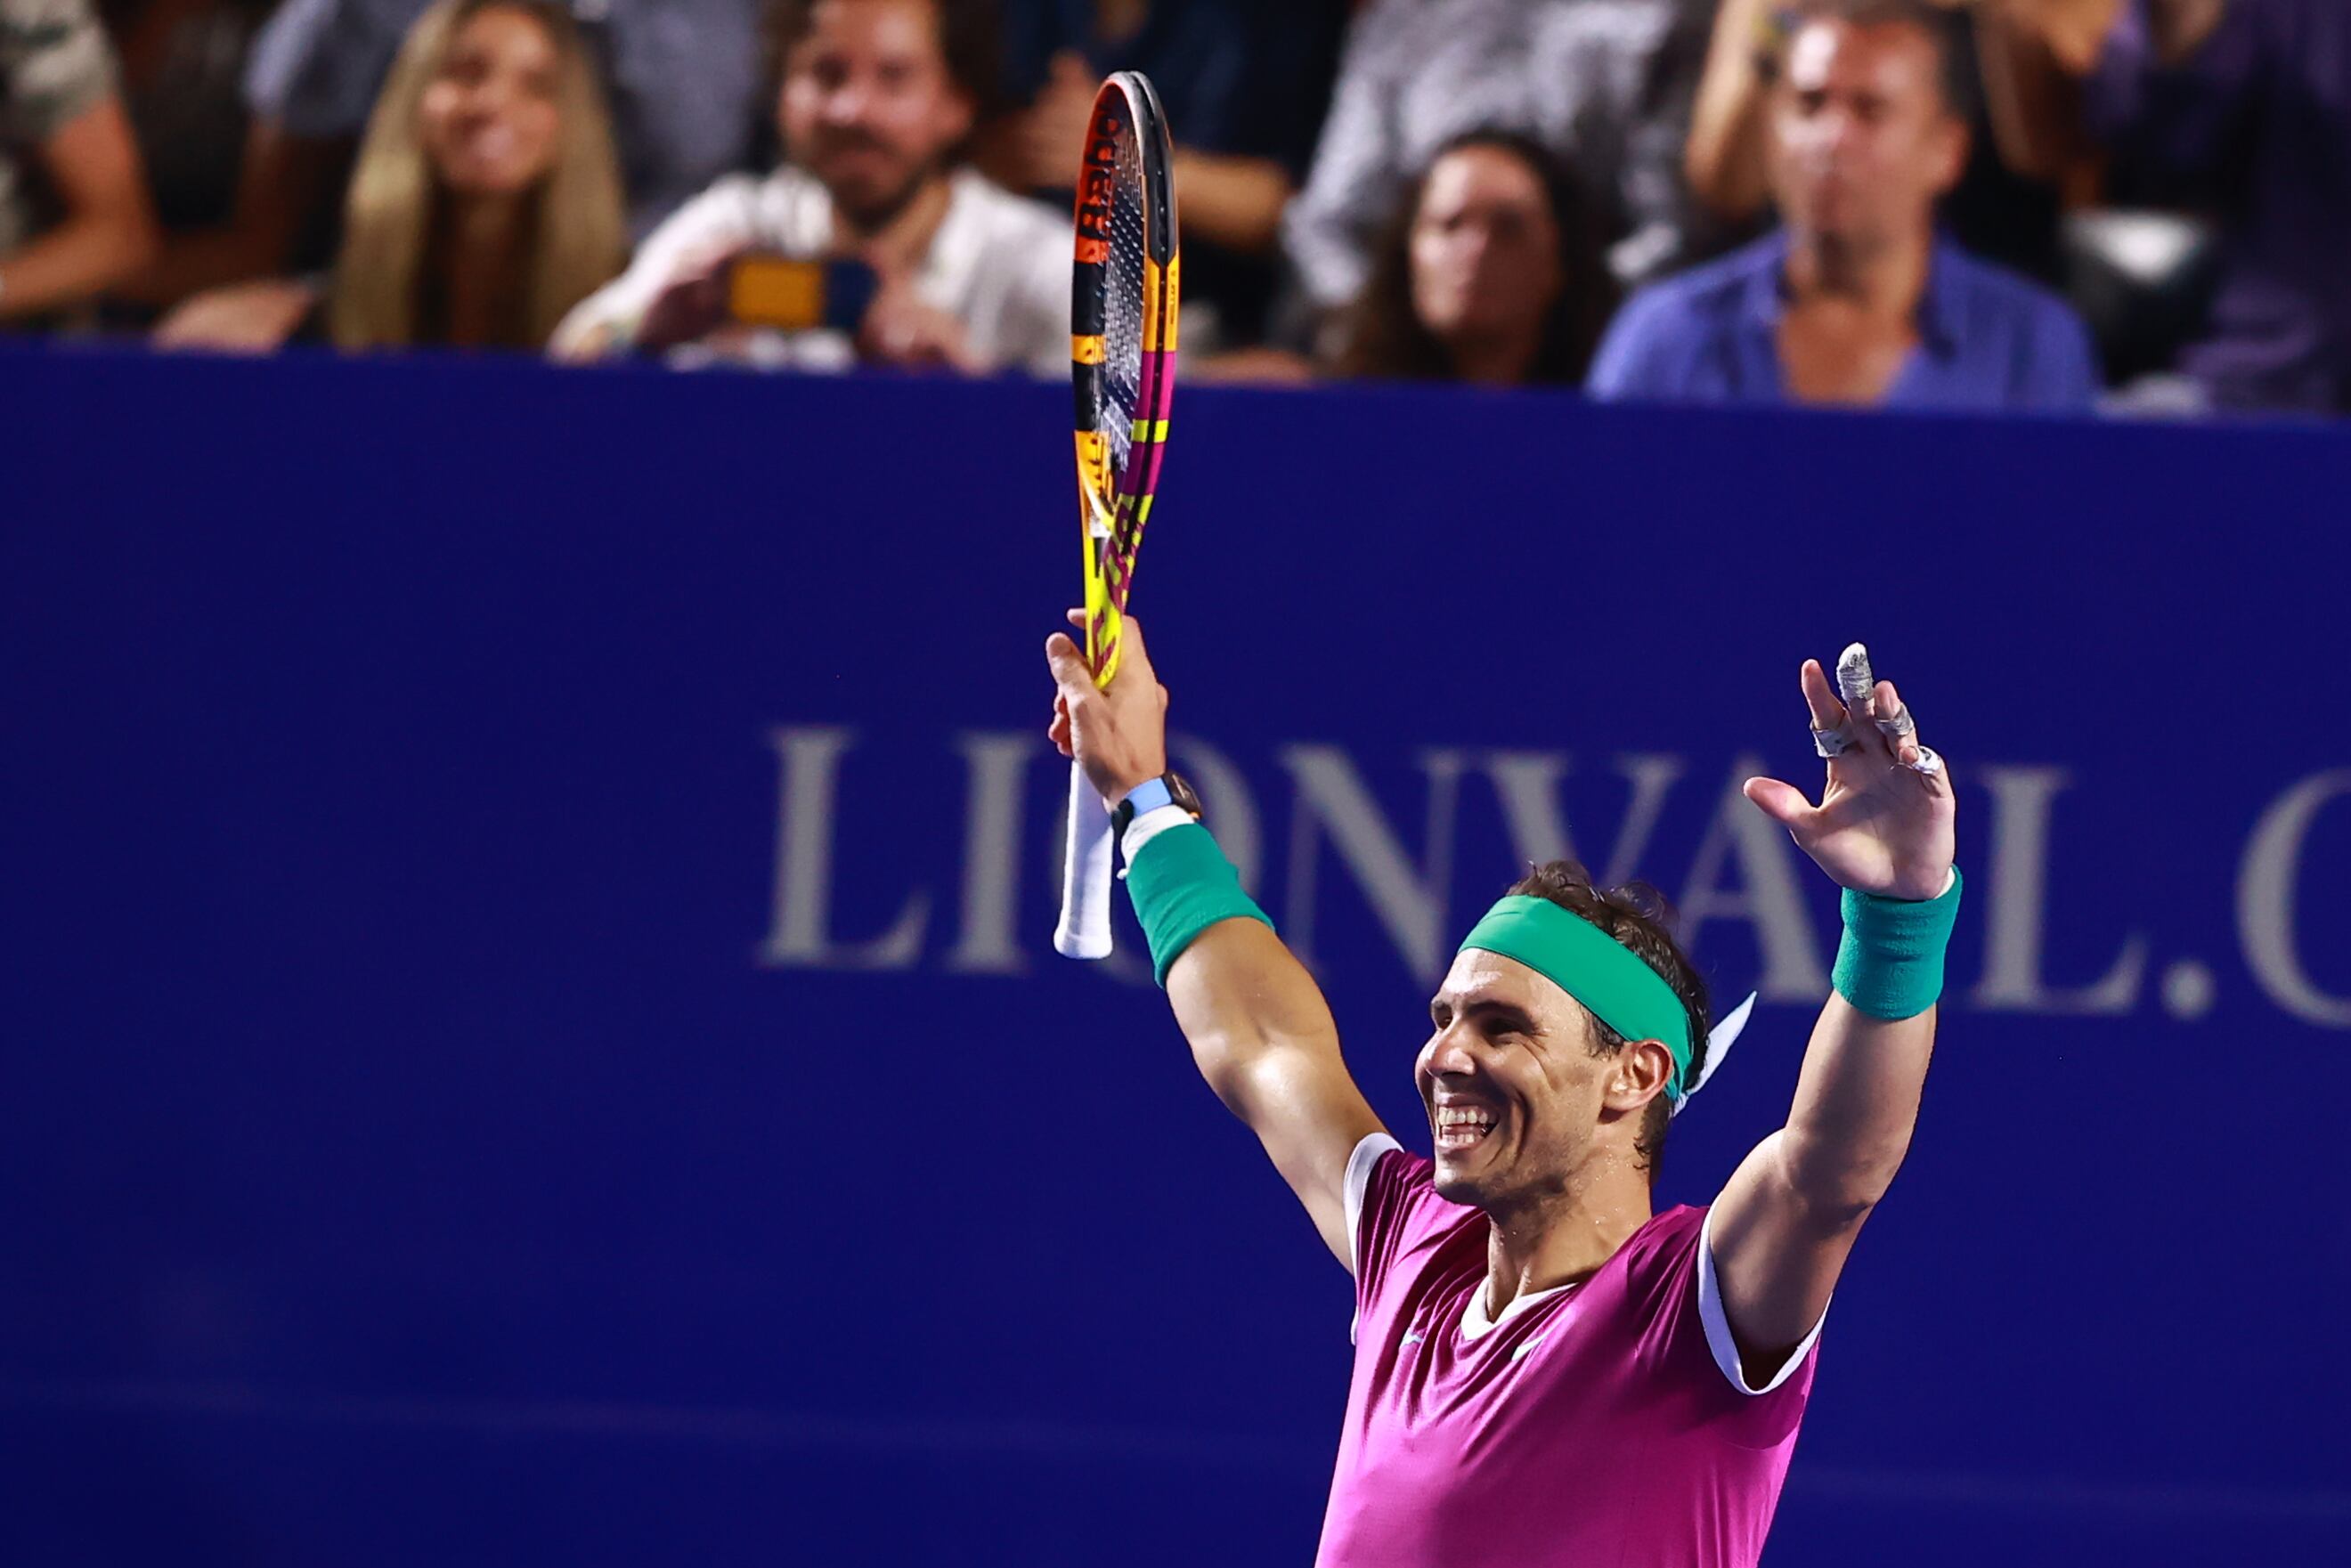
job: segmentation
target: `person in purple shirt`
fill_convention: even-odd
[[[1594,397],[1970,410],[2087,410],[2098,384],[2087,332],[2069,306],[2035,284],[1968,254],[1936,231],[1936,204],[1957,182],[1967,162],[1966,82],[1944,13],[1920,0],[1808,0],[1799,5],[1776,63],[1769,103],[1770,165],[1783,226],[1721,260],[1654,285],[1630,300],[1602,343],[1586,384]]]
[[[2221,408],[2351,413],[2351,6],[2343,0],[2122,0],[2084,85],[2088,128],[2122,162],[2160,176],[2210,179],[2218,193],[2226,229],[2224,272],[2204,340],[2184,354],[2181,367]]]
[[[1104,691],[1068,635],[1046,644],[1057,694],[1050,734],[1112,810],[1133,901],[1177,1021],[1209,1086],[1250,1127],[1356,1287],[1354,1366],[1317,1563],[1326,1568],[1750,1568],[1760,1557],[1813,1385],[1824,1312],[1862,1226],[1890,1185],[1911,1139],[1934,1038],[1944,949],[1959,901],[1950,775],[1857,644],[1839,662],[1836,689],[1815,661],[1800,672],[1816,750],[1830,760],[1820,804],[1777,779],[1749,779],[1744,792],[1844,888],[1845,938],[1787,1122],[1744,1159],[1710,1207],[1653,1207],[1668,1121],[1720,1062],[1737,1021],[1710,1030],[1706,985],[1645,888],[1601,889],[1573,862],[1551,862],[1520,883],[1473,926],[1437,990],[1414,1071],[1434,1157],[1409,1153],[1384,1127],[1348,1071],[1324,997],[1246,894],[1165,758],[1165,704],[1138,626],[1128,619],[1120,669]],[[1496,643],[1497,678],[1514,679],[1509,649]]]

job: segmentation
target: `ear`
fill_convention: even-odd
[[[1675,1069],[1671,1050],[1658,1040],[1630,1040],[1613,1059],[1603,1102],[1612,1112],[1636,1113],[1664,1092]]]
[[[1971,150],[1972,133],[1968,122],[1954,114],[1947,113],[1941,117],[1936,133],[1934,189],[1938,196],[1948,194],[1959,183],[1965,171]]]

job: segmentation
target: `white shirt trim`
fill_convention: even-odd
[[[1359,1231],[1362,1211],[1371,1175],[1380,1157],[1387,1152],[1403,1147],[1394,1136],[1383,1131],[1366,1134],[1352,1151],[1343,1175],[1343,1207],[1349,1248],[1348,1264],[1351,1273],[1360,1274],[1360,1249]]]
[[[1771,1393],[1784,1384],[1811,1354],[1824,1325],[1826,1310],[1767,1384],[1759,1388],[1750,1385],[1721,1300],[1711,1240],[1711,1208],[1701,1227],[1698,1257],[1698,1307],[1707,1342],[1718,1367],[1739,1393],[1751,1396]]]
[[[1499,1318],[1491,1316],[1489,1304],[1492,1285],[1490,1276],[1475,1290],[1458,1329],[1463,1340],[1473,1342],[1537,1305],[1573,1291],[1580,1281],[1519,1294],[1503,1310]]]
[[[1352,1151],[1343,1177],[1343,1214],[1348,1239],[1348,1268],[1360,1281],[1360,1249],[1359,1229],[1362,1212],[1370,1177],[1379,1159],[1387,1152],[1403,1148],[1400,1142],[1384,1131],[1366,1134]],[[1350,1317],[1349,1343],[1355,1343],[1360,1322],[1360,1306]]]

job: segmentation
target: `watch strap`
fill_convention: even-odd
[[[1123,838],[1128,826],[1139,816],[1164,806],[1176,803],[1174,791],[1165,776],[1146,780],[1134,788],[1113,808],[1112,813],[1113,836]]]

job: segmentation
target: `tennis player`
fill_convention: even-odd
[[[1907,1149],[1931,1050],[1944,951],[1959,901],[1949,779],[1889,683],[1876,682],[1857,644],[1840,661],[1837,688],[1815,661],[1800,676],[1828,780],[1817,806],[1789,783],[1751,779],[1744,789],[1845,892],[1834,988],[1812,1034],[1790,1118],[1746,1157],[1711,1206],[1652,1210],[1667,1122],[1708,1070],[1705,984],[1640,890],[1597,890],[1571,862],[1540,867],[1474,924],[1431,1002],[1429,1035],[1413,1067],[1435,1155],[1407,1152],[1382,1125],[1347,1071],[1324,998],[1248,896],[1164,758],[1165,693],[1132,619],[1122,670],[1099,692],[1068,636],[1046,647],[1058,692],[1050,733],[1115,810],[1130,891],[1161,982],[1208,1084],[1253,1131],[1356,1286],[1356,1346],[1345,1420],[1317,1560],[1325,1568],[1727,1568],[1758,1562],[1805,1408],[1823,1318],[1852,1246]]]

